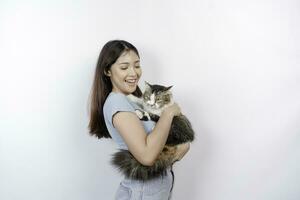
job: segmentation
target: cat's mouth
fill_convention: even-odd
[[[160,109],[158,108],[160,107],[155,104],[147,104],[147,106],[153,109]]]

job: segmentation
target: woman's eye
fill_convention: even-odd
[[[128,68],[126,67],[121,67],[122,70],[126,70]]]
[[[135,66],[136,68],[140,68],[140,66]]]

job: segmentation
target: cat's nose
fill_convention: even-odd
[[[147,102],[148,104],[149,105],[152,107],[154,106],[154,103],[150,101]]]
[[[149,105],[153,106],[155,103],[156,102],[150,101],[148,101]]]

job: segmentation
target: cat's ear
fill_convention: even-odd
[[[165,91],[171,90],[170,89],[174,86],[172,85],[168,87],[166,87]]]
[[[151,89],[151,87],[152,85],[146,81],[145,82],[145,88],[147,89]]]
[[[149,84],[146,80],[145,82],[145,90],[151,90],[151,84]]]
[[[151,87],[151,84],[146,81],[145,80],[145,85]]]

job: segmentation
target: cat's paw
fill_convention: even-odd
[[[151,120],[151,118],[148,112],[144,112],[144,115],[148,118],[146,119]]]
[[[135,112],[139,119],[143,119],[144,116],[142,111],[140,110],[135,110]]]

